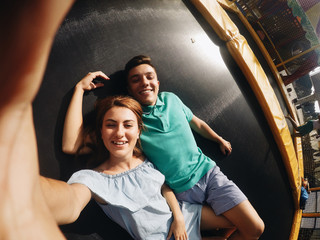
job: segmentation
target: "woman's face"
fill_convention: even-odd
[[[124,107],[114,107],[107,111],[104,117],[101,129],[101,135],[105,146],[110,153],[110,157],[123,158],[132,157],[133,150],[139,137],[139,130],[138,125],[137,118],[133,112],[129,109]]]

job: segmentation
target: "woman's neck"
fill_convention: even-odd
[[[97,168],[97,170],[107,174],[112,175],[118,174],[129,170],[134,168],[141,164],[144,160],[142,157],[131,156],[127,158],[122,158],[120,159],[113,156],[109,156],[111,157],[107,160]]]

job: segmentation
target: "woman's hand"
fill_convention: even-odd
[[[171,239],[173,233],[175,240],[187,240],[188,236],[186,231],[184,217],[182,213],[178,202],[171,188],[170,188],[165,184],[164,183],[161,189],[162,194],[166,200],[172,212],[173,218],[167,238],[167,239]]]
[[[92,82],[97,78],[102,78],[106,80],[110,80],[110,78],[101,71],[97,71],[95,72],[90,72],[82,79],[77,83],[76,87],[81,89],[84,91],[89,91],[104,86],[104,83],[101,82],[97,83]]]
[[[182,217],[178,219],[176,218],[174,218],[169,231],[167,239],[168,240],[172,237],[172,233],[174,235],[175,239],[176,240],[187,240],[188,238],[185,226],[185,224],[183,216]]]

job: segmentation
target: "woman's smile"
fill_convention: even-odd
[[[110,158],[115,157],[117,158],[122,157],[132,157],[134,146],[135,148],[140,131],[138,127],[137,118],[133,112],[129,109],[124,107],[114,107],[109,110],[105,114],[101,130],[101,136],[106,148],[107,148],[110,153]]]

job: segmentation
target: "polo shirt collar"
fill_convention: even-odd
[[[143,106],[142,107],[144,113],[147,112],[147,113],[152,111],[155,107],[159,107],[165,105],[163,101],[159,98],[159,97],[158,95],[157,100],[155,105]]]

